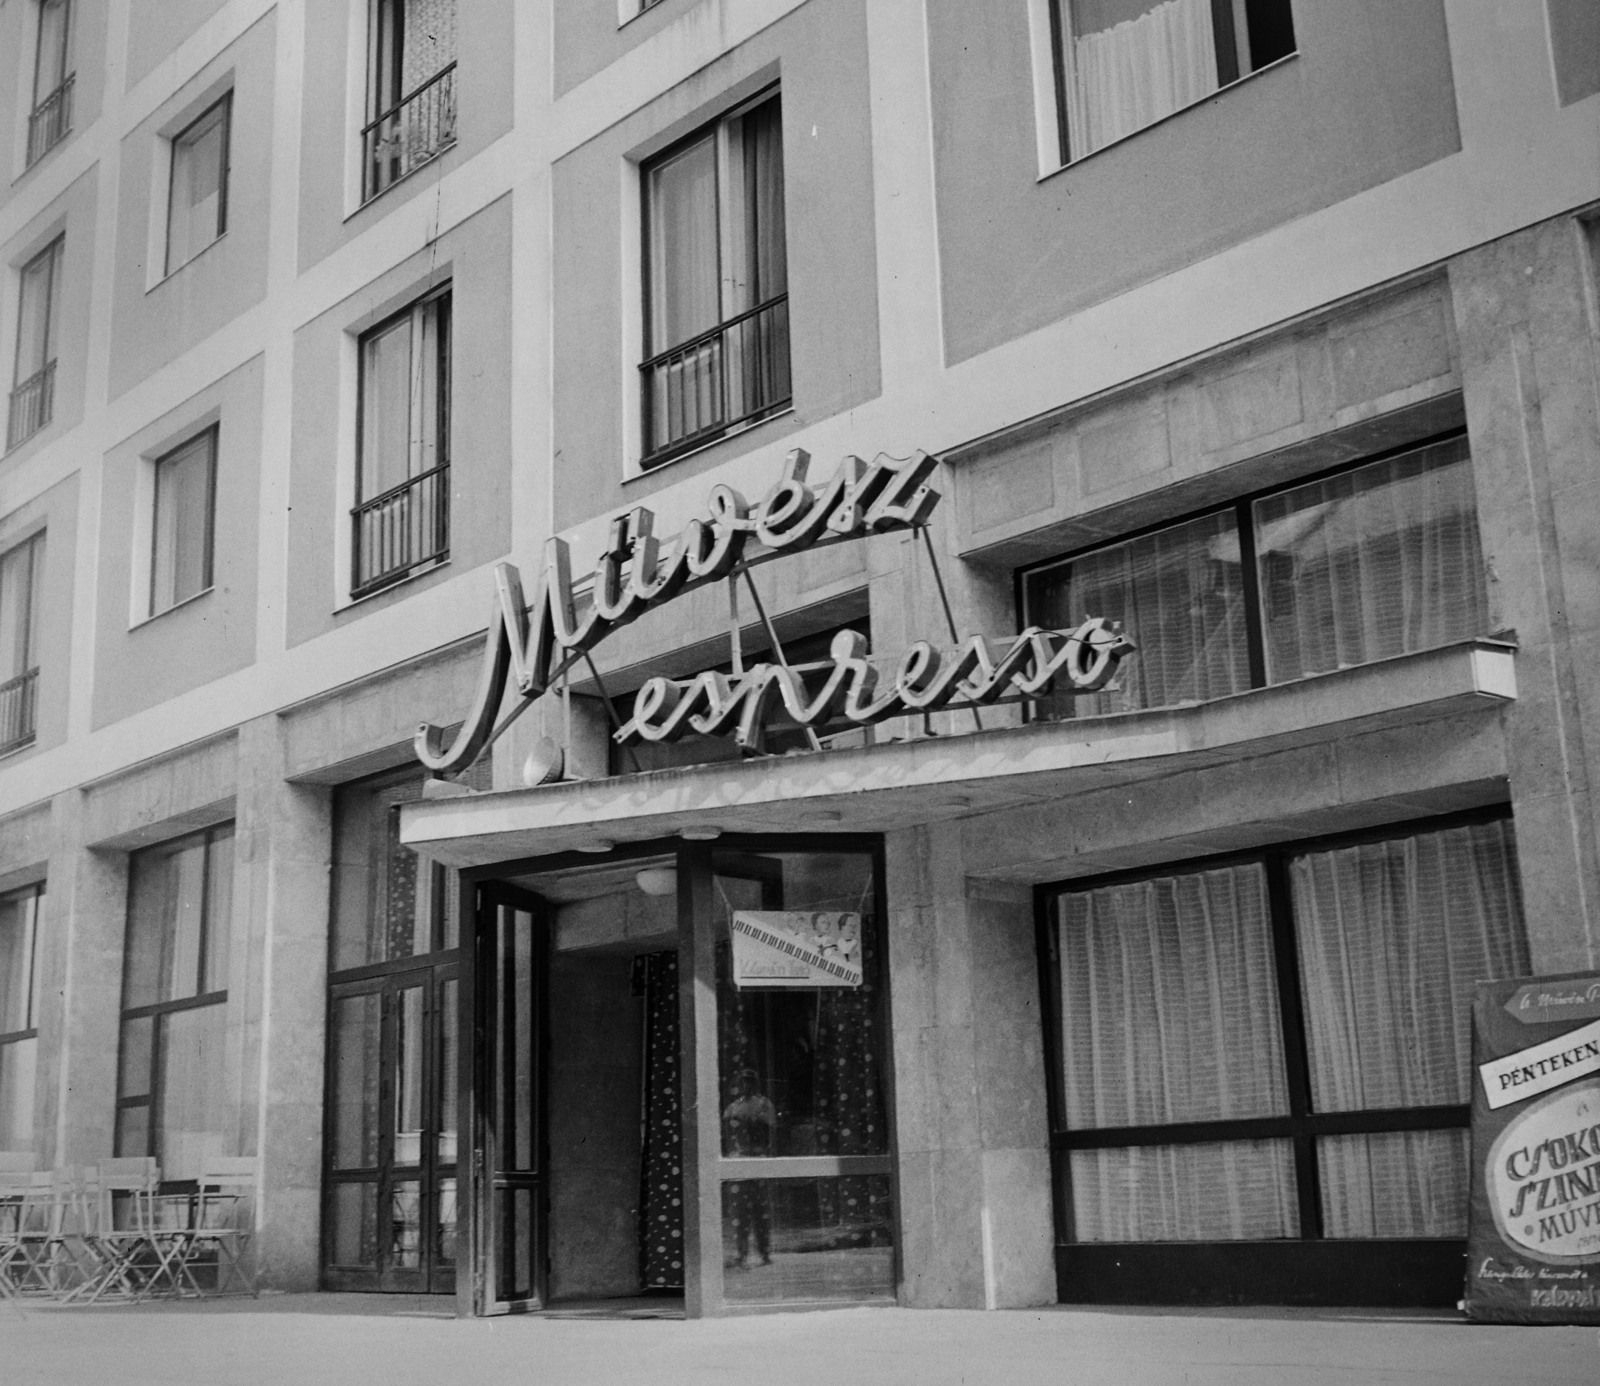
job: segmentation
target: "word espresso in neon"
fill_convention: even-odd
[[[760,662],[736,677],[709,670],[685,682],[660,676],[646,681],[637,695],[632,718],[614,733],[621,745],[673,741],[690,732],[712,735],[730,734],[742,747],[757,748],[774,700],[780,700],[789,717],[804,727],[843,721],[865,725],[908,714],[993,704],[1006,695],[1043,698],[1063,680],[1075,694],[1103,689],[1134,645],[1104,619],[1092,618],[1072,632],[1028,627],[996,661],[983,637],[971,636],[957,650],[941,652],[926,642],[916,642],[902,654],[889,687],[879,690],[879,671],[867,660],[866,639],[854,630],[839,631],[830,645],[831,666],[784,667]]]
[[[473,707],[454,741],[446,748],[441,728],[423,723],[413,743],[420,763],[438,775],[463,772],[496,735],[494,717],[510,677],[526,707],[612,631],[671,599],[756,564],[816,546],[925,525],[940,496],[927,482],[938,460],[920,451],[906,459],[845,457],[828,483],[816,488],[806,482],[811,458],[803,449],[788,452],[780,477],[755,507],[727,484],[712,488],[705,517],[693,519],[665,546],[654,535],[654,513],[642,506],[615,520],[588,584],[588,604],[580,616],[567,542],[555,536],[547,542],[543,579],[531,626],[517,568],[504,562],[496,566],[496,593],[482,675]]]

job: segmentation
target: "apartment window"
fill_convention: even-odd
[[[213,427],[156,460],[154,467],[149,615],[155,616],[210,589],[213,579],[213,542],[217,429]]]
[[[193,1177],[205,1159],[224,1153],[226,1134],[223,1070],[233,866],[233,826],[226,824],[133,854],[130,860],[129,910],[124,958],[115,1142],[117,1156],[156,1156],[167,1178]]]
[[[34,1082],[37,1042],[36,998],[35,989],[37,928],[45,890],[42,884],[0,895],[0,1150],[25,1151],[33,1147]]]
[[[9,400],[7,447],[12,449],[46,426],[53,416],[53,406],[64,237],[59,235],[41,252],[26,263],[20,272],[17,338],[13,386]]]
[[[1063,161],[1080,158],[1202,100],[1243,77],[1296,51],[1290,0],[1055,0],[1053,15],[1058,76],[1058,113]]]
[[[172,139],[167,248],[165,272],[171,274],[223,235],[227,228],[227,208],[231,99],[230,92]]]
[[[451,308],[447,289],[431,295],[363,336],[360,343],[360,393],[357,492],[353,513],[353,595],[364,595],[448,556]]]
[[[368,122],[363,129],[363,201],[372,198],[455,143],[456,0],[373,0],[369,23],[368,92]]]
[[[39,0],[32,105],[28,127],[27,162],[30,166],[65,136],[71,129],[71,100],[74,76],[69,70],[70,0]]]
[[[0,556],[0,754],[31,744],[35,737],[36,723],[40,619],[43,593],[45,536],[42,532]]]
[[[724,118],[647,165],[643,170],[646,244],[646,359],[641,367],[644,411],[644,466],[651,466],[787,405],[791,396],[781,113],[779,96],[768,95]]]
[[[1044,888],[1060,1239],[1068,1248],[1112,1244],[1132,1253],[1142,1243],[1385,1242],[1463,1239],[1466,1230],[1471,1008],[1475,981],[1527,975],[1530,966],[1511,821],[1481,813],[1405,832],[1372,833]],[[1459,1240],[1445,1272],[1459,1286]],[[1102,1263],[1079,1257],[1084,1275]]]
[[[1023,573],[1024,622],[1056,629],[1093,615],[1122,622],[1140,653],[1123,665],[1120,689],[1082,698],[1055,698],[1039,704],[1042,717],[1097,715],[1195,702],[1447,644],[1486,633],[1488,617],[1470,453],[1464,435],[1300,483]]]

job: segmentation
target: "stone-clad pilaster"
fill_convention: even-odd
[[[919,1307],[1017,1307],[1054,1301],[1048,1138],[1038,988],[1031,910],[1026,895],[965,880],[959,824],[942,824],[888,835],[887,851],[894,1069],[902,1249],[902,1303]]]
[[[283,723],[271,715],[240,727],[235,855],[235,956],[233,984],[238,986],[242,1057],[239,1149],[261,1157],[263,1174],[258,1241],[263,1284],[283,1291],[316,1289],[319,1272],[320,1197],[331,844],[331,791],[325,786],[287,782]]]
[[[1582,225],[1564,216],[1463,254],[1450,267],[1493,627],[1513,628],[1518,635],[1518,701],[1507,710],[1510,779],[1534,968],[1542,973],[1590,966],[1600,960],[1600,890],[1594,796],[1600,777],[1600,437],[1597,433],[1596,349]]]

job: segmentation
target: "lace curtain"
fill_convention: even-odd
[[[1218,68],[1210,0],[1166,0],[1129,19],[1107,24],[1108,14],[1126,7],[1077,2],[1067,7],[1073,32],[1069,40],[1068,127],[1072,158],[1082,157],[1198,101],[1218,89]]]

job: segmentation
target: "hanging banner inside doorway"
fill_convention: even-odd
[[[731,926],[733,981],[738,989],[784,987],[860,987],[863,977],[860,940],[861,915],[851,912],[773,911],[736,911]]]
[[[1473,1319],[1525,1323],[1600,1324],[1600,1019],[1587,1019],[1600,1014],[1600,972],[1541,978],[1534,982],[1479,983],[1474,1007],[1471,1178],[1466,1308]]]

